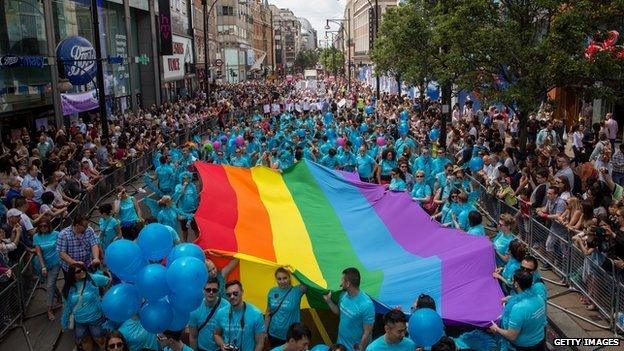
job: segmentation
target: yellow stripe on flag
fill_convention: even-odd
[[[264,167],[256,167],[251,169],[253,179],[257,186],[261,198],[269,215],[273,233],[273,243],[277,264],[295,267],[309,279],[320,286],[327,287],[327,283],[323,276],[313,251],[310,239],[302,217],[280,173]]]

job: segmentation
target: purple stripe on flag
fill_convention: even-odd
[[[444,228],[438,223],[430,219],[428,214],[405,193],[386,192],[383,186],[366,183],[350,178],[342,173],[343,177],[356,185],[373,207],[394,238],[405,250],[421,257],[438,256],[442,262],[442,316],[446,321],[464,323],[485,327],[489,325],[489,321],[498,319],[502,311],[501,299],[503,295],[498,282],[491,276],[495,268],[494,249],[488,238],[469,235],[460,230]]]

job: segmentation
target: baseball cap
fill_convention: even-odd
[[[15,208],[13,208],[8,210],[6,215],[8,219],[8,217],[12,217],[21,216],[22,214],[23,213],[19,210]]]

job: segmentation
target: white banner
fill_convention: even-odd
[[[185,63],[193,63],[192,47],[192,43],[190,38],[174,35],[172,36],[173,42],[173,55],[163,56],[163,73],[164,81],[174,81],[183,79],[186,73],[185,70]]]

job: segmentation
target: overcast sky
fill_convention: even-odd
[[[297,17],[302,17],[307,18],[317,32],[318,39],[324,39],[325,31],[326,19],[331,18],[342,18],[344,10],[345,0],[269,0],[269,3],[281,8],[290,8]],[[339,27],[335,24],[329,24],[332,26],[332,30],[335,30]]]

